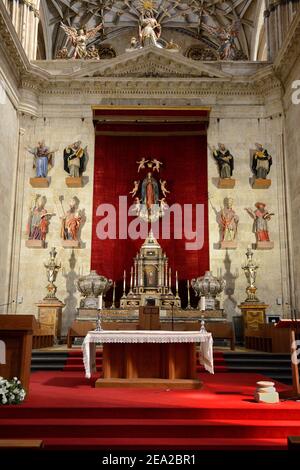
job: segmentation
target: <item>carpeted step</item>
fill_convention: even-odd
[[[56,450],[66,450],[70,449],[83,450],[118,450],[176,450],[238,450],[287,450],[287,439],[284,438],[280,439],[252,439],[208,438],[172,438],[172,441],[168,438],[137,438],[127,437],[125,438],[55,438],[45,438],[44,443],[45,449]]]
[[[260,438],[272,438],[279,439],[286,438],[291,435],[300,435],[300,421],[294,421],[272,420],[267,422],[260,420],[224,420],[200,420],[194,419],[188,420],[184,419],[180,420],[128,419],[116,419],[112,420],[98,419],[85,419],[71,418],[62,420],[58,419],[23,419],[22,427],[18,426],[18,420],[10,419],[1,420],[0,438],[20,438],[25,435],[29,438],[39,438],[44,439],[48,437],[78,437],[106,437],[112,438],[129,436],[133,437],[156,438],[163,437],[174,438],[234,438],[238,436],[239,439]]]
[[[274,413],[278,421],[300,421],[300,408],[283,409],[278,407],[274,412],[274,408],[271,409],[266,406],[249,401],[249,406],[244,408],[222,407],[222,405],[216,406],[210,406],[206,401],[206,406],[200,407],[187,407],[183,406],[175,408],[170,406],[166,408],[160,407],[146,407],[130,406],[104,407],[100,405],[96,407],[92,406],[87,407],[80,404],[80,399],[78,399],[78,406],[69,408],[60,406],[50,408],[45,406],[33,407],[24,404],[17,406],[6,406],[0,408],[0,420],[7,419],[18,419],[20,424],[25,419],[34,419],[39,420],[50,419],[64,420],[70,418],[76,414],[76,418],[93,420],[96,419],[153,419],[157,420],[164,419],[189,419],[208,420],[212,419],[217,420],[238,420],[242,418],[249,420],[259,420],[270,421],[274,420]]]
[[[287,450],[287,441],[285,438],[281,439],[243,439],[209,438],[173,438],[171,442],[169,438],[137,438],[127,437],[125,438],[91,438],[87,439],[83,438],[62,438],[58,439],[54,438],[45,438],[44,443],[45,449],[54,450],[69,450],[73,449],[82,450],[108,450],[170,450],[179,449],[186,450],[272,450]]]

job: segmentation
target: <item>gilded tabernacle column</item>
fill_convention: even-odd
[[[165,265],[165,275],[164,286],[166,289],[167,291],[168,287],[168,261],[166,258]]]
[[[137,260],[135,257],[134,262],[134,290],[137,287],[138,283],[138,279],[137,275],[138,277],[137,266]]]

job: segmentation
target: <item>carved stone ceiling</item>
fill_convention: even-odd
[[[104,41],[113,44],[118,37],[125,33],[133,35],[137,35],[139,19],[144,9],[151,9],[153,14],[162,26],[162,38],[167,31],[172,31],[187,38],[195,44],[203,44],[217,49],[218,44],[215,38],[205,30],[205,25],[226,28],[238,20],[240,21],[240,29],[237,40],[238,47],[246,56],[250,58],[251,43],[255,29],[258,5],[262,0],[154,0],[45,0],[42,4],[43,15],[48,29],[47,33],[51,40],[51,47],[53,56],[64,44],[65,36],[60,27],[61,21],[70,26],[90,28],[102,22],[104,27],[103,32],[95,41],[99,43]]]

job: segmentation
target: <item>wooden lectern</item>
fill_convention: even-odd
[[[17,377],[28,394],[29,388],[29,381],[31,364],[32,340],[33,331],[37,326],[35,318],[33,315],[12,315],[0,314],[0,340],[4,343],[1,343],[5,352],[4,356],[0,362],[0,376],[6,379],[12,379],[13,377]]]
[[[291,390],[284,391],[279,393],[280,398],[287,398],[299,400],[300,398],[300,393],[299,370],[299,359],[297,353],[297,342],[296,344],[297,333],[300,332],[300,320],[295,320],[283,319],[277,323],[276,328],[285,328],[289,329],[290,335],[291,361],[292,375],[293,385]]]
[[[145,306],[143,307],[139,307],[139,329],[142,330],[160,330],[161,328],[160,324],[159,307],[153,306]]]

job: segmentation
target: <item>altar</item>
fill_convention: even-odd
[[[202,384],[197,374],[196,368],[197,364],[197,354],[196,345],[200,344],[200,362],[210,373],[214,373],[213,356],[213,341],[211,333],[199,331],[188,332],[184,331],[141,331],[113,331],[104,330],[100,331],[90,331],[85,338],[83,344],[83,355],[86,377],[90,378],[92,374],[96,372],[96,344],[103,344],[103,376],[96,381],[95,387],[151,387],[192,389],[200,388]]]

